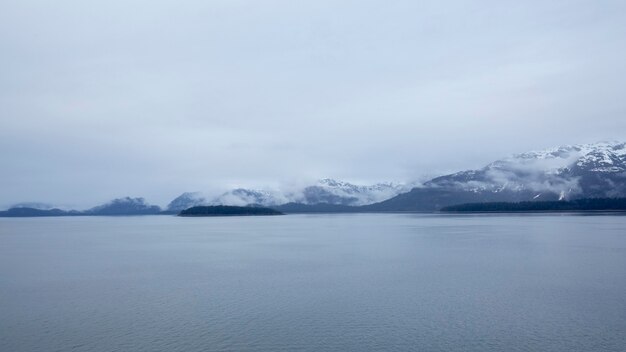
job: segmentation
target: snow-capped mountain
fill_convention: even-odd
[[[405,185],[390,183],[379,183],[372,185],[356,185],[351,183],[329,179],[321,179],[316,185],[305,187],[302,191],[302,198],[293,201],[305,204],[331,204],[357,206],[375,203],[392,197],[402,192],[407,190]]]
[[[500,192],[507,190],[512,191],[529,191],[536,192],[538,197],[545,193],[557,193],[561,198],[575,196],[610,196],[624,193],[624,180],[626,168],[626,144],[615,142],[611,143],[603,142],[593,144],[571,145],[519,154],[494,162],[479,170],[464,171],[454,174],[433,179],[424,185],[431,187],[454,187],[477,192],[483,191]],[[610,180],[616,181],[616,184],[608,182]]]
[[[626,142],[602,142],[592,144],[570,145],[518,154],[494,162],[478,170],[469,170],[435,178],[427,182],[423,186],[372,207],[399,210],[434,210],[443,206],[471,202],[496,201],[551,200],[593,197],[613,197],[626,196]]]
[[[42,210],[49,210],[54,208],[56,207],[52,205],[47,203],[35,202],[20,202],[22,203],[17,203],[10,206],[10,208],[28,208]]]
[[[364,211],[428,211],[437,210],[444,206],[470,202],[552,200],[594,197],[626,197],[626,142],[602,142],[592,144],[570,145],[518,154],[493,162],[480,169],[463,171],[435,178],[415,188],[402,184],[382,183],[371,185],[359,185],[331,179],[323,179],[312,185],[290,190],[257,190],[238,188],[213,197],[201,196],[197,194],[183,194],[169,204],[168,209],[177,210],[196,205],[206,204],[274,206],[289,203],[309,205],[363,206]]]
[[[215,205],[224,205],[239,206],[254,205],[271,206],[285,203],[290,200],[280,192],[276,191],[258,190],[239,188],[224,193],[211,201],[210,204]]]
[[[313,205],[318,204],[348,205],[355,206],[369,204],[388,199],[408,189],[406,185],[390,183],[380,183],[372,185],[356,185],[351,183],[329,179],[323,179],[314,184],[296,189],[282,190],[263,190],[239,188],[228,191],[216,197],[205,196],[198,192],[182,194],[167,205],[167,211],[176,212],[196,205],[226,205],[241,206],[250,205],[273,206],[289,203],[296,203]]]
[[[125,197],[121,198],[115,199],[107,203],[90,209],[83,212],[86,215],[142,215],[157,214],[162,210],[157,206],[148,204],[144,198],[135,198]]]
[[[194,206],[204,205],[208,204],[204,196],[199,192],[185,192],[173,200],[167,205],[166,210],[169,212],[179,212]]]

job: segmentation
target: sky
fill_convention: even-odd
[[[139,196],[162,206],[184,191],[218,192],[235,187],[261,188],[310,182],[327,177],[359,183],[386,181],[413,182],[464,169],[477,168],[510,154],[566,144],[626,139],[626,2],[622,0],[432,1],[325,1],[163,0],[56,1],[8,0],[0,3],[0,207],[30,200],[83,209],[121,196]]]

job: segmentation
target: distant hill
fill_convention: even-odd
[[[163,213],[158,206],[148,204],[143,198],[134,198],[127,197],[115,199],[105,204],[83,211],[70,210],[68,211],[55,208],[51,209],[41,209],[29,207],[13,207],[5,211],[0,211],[0,217],[16,217],[71,216],[111,216],[134,215],[155,215]]]
[[[73,216],[84,215],[80,212],[76,211],[66,211],[59,209],[54,208],[52,209],[41,209],[25,207],[14,207],[4,211],[0,211],[0,217],[45,217],[68,216]]]
[[[148,204],[144,198],[134,198],[127,197],[115,199],[105,204],[90,209],[83,212],[86,215],[104,215],[108,216],[121,215],[155,215],[161,213],[160,207]]]
[[[194,206],[207,205],[206,199],[198,192],[185,192],[171,201],[166,207],[166,211],[172,213],[178,213],[183,210],[187,209]]]
[[[55,208],[56,207],[52,205],[47,203],[37,202],[23,202],[15,204],[14,204],[9,207],[12,208],[30,208],[44,210],[50,210]]]
[[[261,207],[223,206],[197,206],[181,211],[179,216],[188,217],[215,216],[257,216],[280,215],[285,215],[277,210]]]
[[[594,198],[590,199],[579,199],[568,201],[530,201],[513,203],[509,202],[472,203],[449,206],[442,208],[441,212],[510,212],[569,211],[626,211],[626,198]]]

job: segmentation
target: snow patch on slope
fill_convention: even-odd
[[[543,192],[549,192],[559,195],[563,200],[571,195],[580,193],[582,189],[580,182],[584,176],[588,179],[595,174],[604,173],[620,174],[626,172],[626,144],[618,142],[601,142],[591,144],[569,145],[518,154],[493,162],[481,169],[464,171],[434,179],[426,183],[426,187],[451,187],[477,193],[482,192],[524,191]]]
[[[172,201],[167,207],[169,211],[179,211],[196,205],[221,205],[244,206],[249,205],[272,206],[284,204],[292,202],[306,204],[321,204],[362,205],[374,203],[394,197],[400,193],[408,191],[411,187],[403,184],[395,183],[379,183],[371,185],[359,185],[327,178],[320,180],[315,184],[295,189],[253,189],[239,188],[227,191],[219,195],[204,195],[198,192],[184,193]]]

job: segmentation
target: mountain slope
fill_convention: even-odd
[[[314,205],[326,205],[357,206],[379,202],[392,197],[408,189],[405,185],[390,183],[380,183],[372,185],[356,185],[351,183],[329,179],[322,179],[314,184],[295,189],[283,190],[262,190],[239,188],[228,191],[216,197],[203,196],[199,193],[184,193],[168,204],[167,211],[176,212],[193,206],[204,205],[216,205],[239,206],[254,205],[275,207],[279,205],[293,204]]]
[[[239,188],[224,193],[213,199],[210,203],[214,205],[241,206],[252,205],[250,204],[268,206],[285,203],[288,199],[282,193],[275,191],[258,190]]]
[[[427,182],[422,186],[388,200],[364,207],[368,211],[433,211],[445,206],[464,203],[491,202],[547,201],[579,198],[620,197],[626,196],[626,144],[618,142],[603,142],[594,144],[572,145],[519,154],[492,163],[478,170],[469,170],[435,178]]]
[[[170,202],[166,207],[166,211],[172,213],[178,213],[183,210],[196,206],[206,205],[206,199],[198,192],[185,192]]]
[[[150,215],[159,214],[161,211],[160,207],[148,204],[144,198],[134,198],[126,197],[112,200],[112,201],[103,205],[92,208],[83,212],[86,215]]]
[[[327,204],[351,206],[357,206],[375,203],[392,197],[400,193],[405,190],[405,186],[391,183],[379,183],[372,185],[357,185],[346,182],[338,181],[330,179],[324,179],[319,181],[316,185],[305,187],[302,192],[302,199],[294,199],[295,202],[312,205],[317,204]]]

